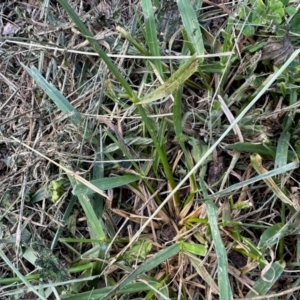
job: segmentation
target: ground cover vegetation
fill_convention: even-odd
[[[1,265],[0,292],[1,299],[298,299],[300,286],[299,158],[300,154],[300,121],[298,108],[300,12],[297,0],[252,0],[227,2],[203,0],[79,1],[42,1],[1,1],[0,144],[0,261]]]

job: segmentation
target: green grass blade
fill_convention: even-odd
[[[245,186],[251,185],[252,183],[272,177],[286,172],[291,171],[299,167],[299,163],[293,162],[281,167],[267,172],[242,182],[232,185],[229,187],[219,192],[213,194],[208,197],[211,199],[216,197],[220,197],[232,192],[236,191],[241,188]]]
[[[228,276],[228,268],[227,253],[222,240],[219,230],[218,225],[218,221],[217,208],[211,200],[207,200],[205,203],[212,236],[215,244],[215,248],[218,260],[218,285],[220,293],[220,300],[233,300],[233,297]]]
[[[61,111],[65,113],[70,115],[69,117],[74,124],[78,126],[80,125],[83,120],[83,118],[81,115],[60,92],[54,85],[46,81],[46,80],[41,74],[35,67],[29,68],[24,65],[23,64],[24,69],[29,73],[36,82],[45,92],[53,101]]]
[[[46,80],[41,74],[35,67],[29,68],[22,64],[24,68],[41,88],[57,106],[63,113],[67,114],[69,118],[78,128],[80,133],[84,136],[87,141],[92,139],[95,144],[97,144],[97,140],[91,136],[93,136],[92,131],[84,125],[83,118],[81,115],[72,105],[61,93],[54,85],[46,81]]]
[[[89,197],[85,195],[80,195],[82,196],[78,196],[79,201],[85,213],[90,229],[91,233],[91,237],[95,239],[104,240],[106,239],[105,231],[103,229],[101,225],[101,223],[97,217],[90,202],[90,201]],[[77,182],[72,176],[68,175],[68,177],[72,185],[72,186],[76,186]]]
[[[275,167],[280,167],[286,165],[288,158],[288,151],[291,134],[288,132],[282,132],[278,141],[277,150],[276,152]]]
[[[74,267],[69,268],[68,271],[71,274],[77,273],[83,271],[84,271],[93,267],[94,263],[88,263],[86,264]],[[15,283],[22,282],[22,279],[19,277],[12,277],[10,278],[0,278],[0,284],[3,285],[11,284]],[[40,276],[39,274],[33,274],[31,275],[27,275],[23,277],[28,281],[31,280],[39,280]],[[67,284],[63,282],[59,282],[57,283],[52,283],[48,285],[51,285],[58,286]],[[46,285],[40,285],[40,287],[48,287],[47,283]],[[95,276],[94,278],[91,279],[95,279]]]
[[[297,238],[297,244],[296,257],[296,261],[299,265],[300,261],[300,235],[298,235]]]
[[[205,268],[199,259],[190,254],[187,255],[187,256],[193,266],[202,279],[204,280],[215,293],[219,293],[219,289],[215,282],[211,276]]]
[[[185,140],[183,135],[182,122],[182,107],[183,91],[183,87],[179,87],[175,93],[174,99],[173,112],[174,128],[176,136],[176,139],[180,145],[185,157],[185,161],[189,172],[192,168],[192,163],[185,144]],[[195,187],[196,190],[196,178],[194,174],[192,174],[191,177],[192,187],[192,191]]]
[[[287,164],[288,158],[288,152],[289,144],[291,136],[290,132],[289,132],[283,131],[285,132],[282,132],[278,141],[277,148],[275,163],[275,167],[281,167]],[[285,204],[281,202],[281,224],[276,224],[271,227],[272,229],[274,228],[279,230],[277,231],[281,231],[282,224],[285,224],[286,220],[285,209]],[[284,234],[282,234],[282,236],[278,243],[279,245],[278,250],[279,258],[283,260],[285,244],[284,241]],[[281,187],[283,188],[287,180],[287,176],[289,176],[289,174],[285,175],[285,174],[280,175]],[[288,115],[285,119],[289,119]]]
[[[164,148],[159,142],[157,135],[156,127],[152,126],[152,120],[149,119],[144,109],[141,105],[138,105],[137,109],[143,120],[150,135],[152,139],[158,154],[159,158],[160,159],[163,166],[166,177],[170,185],[173,190],[176,188],[176,184],[173,175],[172,171],[170,167],[166,152]],[[177,204],[180,200],[179,199],[178,192],[174,193],[174,197]]]
[[[85,213],[91,232],[91,237],[95,239],[104,240],[105,240],[106,236],[104,231],[101,225],[102,224],[98,219],[95,213],[88,197],[89,196],[78,196],[79,201]]]
[[[142,8],[145,20],[145,28],[144,33],[147,44],[149,48],[149,51],[152,56],[159,56],[160,54],[160,50],[159,43],[157,35],[156,24],[153,10],[152,1],[146,0],[141,0]],[[163,69],[161,60],[157,59],[156,58],[153,62],[161,77],[164,78]]]
[[[207,251],[206,246],[199,244],[193,243],[183,242],[181,243],[182,249],[182,250],[187,251],[189,253],[201,256],[205,256]]]
[[[283,272],[285,267],[285,263],[284,261],[280,262],[278,261],[269,266],[269,270],[260,278],[256,281],[253,287],[253,289],[257,291],[259,295],[266,295],[266,294],[272,287]],[[253,291],[250,291],[247,295],[246,297],[249,298],[257,296]]]
[[[104,61],[108,68],[114,75],[123,87],[127,93],[130,99],[135,103],[139,100],[129,84],[121,74],[120,72],[99,44],[97,40],[95,40],[90,32],[72,8],[68,2],[69,1],[63,0],[58,0],[58,1],[66,11],[74,22],[80,31],[85,37],[89,42],[90,44],[99,55],[103,61]]]
[[[64,225],[67,221],[71,213],[76,202],[77,198],[76,196],[72,196],[70,202],[69,202],[67,207],[64,213],[62,220],[61,220]],[[56,246],[59,239],[63,231],[64,227],[65,226],[59,226],[59,228],[58,228],[51,244],[50,250],[51,249],[53,251]]]
[[[62,299],[67,300],[88,300],[95,299],[100,300],[104,299],[104,295],[113,290],[113,287],[104,287],[106,288],[97,289],[97,290],[80,293],[75,295],[71,295],[62,297]],[[117,295],[122,295],[134,293],[137,293],[150,290],[151,288],[145,284],[143,283],[137,282],[139,283],[135,283],[129,284],[125,287],[116,292]]]
[[[245,142],[238,142],[238,143],[226,145],[225,149],[240,151],[240,152],[257,153],[263,156],[275,158],[276,154],[276,147],[263,144],[256,144]]]
[[[263,252],[265,252],[269,247],[269,249],[279,242],[280,238],[284,237],[287,234],[288,228],[286,225],[283,229],[283,225],[280,223],[276,223],[275,225],[271,226],[264,231],[260,237],[260,239],[257,247]]]
[[[156,100],[161,99],[171,94],[175,91],[181,86],[182,86],[187,79],[197,71],[198,61],[198,60],[194,54],[193,56],[184,63],[166,82],[160,86],[155,90],[149,94],[142,98],[139,104],[143,104],[152,102]]]
[[[11,262],[10,260],[0,248],[0,256],[2,259],[10,268],[26,286],[28,289],[28,291],[30,291],[37,295],[40,299],[45,300],[46,300],[46,298],[30,284],[26,279],[19,271]]]
[[[204,55],[204,45],[201,31],[197,16],[195,11],[190,1],[181,0],[177,0],[177,3],[178,7],[186,34],[189,40],[189,41],[186,42],[189,43],[189,49],[193,48],[194,52],[191,53],[195,53],[198,55]],[[204,61],[201,57],[200,62]]]
[[[133,37],[131,36],[129,32],[128,32],[123,28],[117,25],[116,30],[121,33],[121,35],[131,43],[142,55],[146,56],[150,56],[149,52],[145,49],[143,45]]]
[[[159,299],[170,300],[169,295],[170,294],[168,286],[165,283],[165,277],[164,280],[161,281],[159,285],[155,285],[158,287],[156,287],[153,285],[152,285],[146,281],[144,281],[151,289],[143,299],[144,300],[150,300],[154,299],[156,293],[157,300],[158,299]],[[158,294],[161,297],[159,298],[158,298]]]
[[[244,152],[253,153],[257,153],[263,156],[275,158],[276,157],[277,147],[263,144],[255,144],[246,142],[242,142],[242,143],[239,142],[234,144],[229,144],[225,146],[226,149],[239,151]],[[291,151],[288,151],[288,161],[298,161],[296,154]]]
[[[103,297],[102,300],[109,299],[111,299],[116,293],[119,289],[123,288],[137,278],[137,276],[154,268],[163,262],[167,260],[178,253],[180,250],[180,244],[176,243],[156,253],[154,256],[147,260],[143,263],[123,280],[110,292]]]
[[[285,117],[283,123],[283,132],[287,132],[291,130],[294,126],[295,122],[294,119],[296,115],[296,113],[294,112],[289,112]],[[289,101],[289,105],[295,105],[298,101],[298,93],[296,89],[292,89],[290,90]]]
[[[216,253],[218,261],[218,284],[220,299],[223,300],[232,300],[233,296],[231,291],[230,286],[228,275],[228,267],[227,254],[219,231],[217,209],[215,205],[211,200],[207,200],[205,203],[208,218],[208,222],[210,226],[212,236],[215,246]],[[203,178],[200,178],[200,185],[203,192],[204,199],[208,197],[208,192]]]
[[[137,96],[131,87],[111,60],[106,54],[97,41],[94,39],[89,31],[71,7],[67,1],[63,0],[58,1],[67,12],[81,32],[87,39],[90,44],[103,60],[106,64],[109,69],[120,83],[123,87],[127,93],[130,100],[135,104],[139,104],[139,100]],[[168,180],[172,189],[175,189],[176,185],[173,176],[172,172],[169,165],[167,157],[165,152],[159,143],[157,139],[157,134],[152,126],[150,121],[147,116],[147,114],[142,106],[138,105],[137,109],[142,118],[145,125],[152,139],[164,168],[165,173]],[[179,201],[178,197],[178,193],[175,193],[175,198]]]
[[[126,175],[115,177],[111,177],[95,179],[90,182],[97,187],[102,190],[106,190],[126,185],[139,180],[141,179],[140,176],[129,174],[130,175]],[[78,196],[81,195],[87,195],[92,194],[95,192],[94,191],[85,185],[81,183],[77,183],[74,187],[73,192],[73,194]]]
[[[181,136],[183,132],[182,123],[182,103],[183,91],[183,87],[179,87],[181,88],[178,88],[175,94],[174,99],[173,112],[174,128],[176,136],[177,137]]]

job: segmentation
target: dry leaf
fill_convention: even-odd
[[[286,33],[286,34],[282,39],[274,40],[271,39],[267,41],[267,42],[263,48],[261,60],[274,60],[274,65],[278,65],[282,64],[286,60],[289,55],[293,53],[294,50],[289,37],[288,33]]]
[[[4,27],[2,33],[2,35],[12,36],[16,33],[19,28],[19,27],[9,22],[7,22],[7,23]]]

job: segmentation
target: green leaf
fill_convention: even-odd
[[[255,3],[254,6],[255,11],[261,13],[266,13],[266,10],[267,8],[265,4],[262,0],[255,0],[254,3]]]
[[[294,16],[297,12],[297,9],[293,6],[289,6],[285,7],[285,9],[286,13],[290,16]]]
[[[239,8],[238,15],[242,20],[245,20],[249,14],[250,18],[251,16],[251,11],[249,7],[247,6],[242,6],[240,10]]]
[[[101,190],[106,190],[126,185],[139,180],[141,179],[140,176],[129,174],[130,175],[126,175],[115,177],[101,178],[94,180],[90,182]],[[95,192],[94,191],[82,183],[78,183],[74,186],[73,193],[73,194],[78,196],[81,195],[87,195],[92,194]]]
[[[63,178],[61,178],[57,180],[52,180],[49,185],[49,189],[51,196],[52,201],[55,202],[62,196],[65,191],[64,185],[65,181],[65,179]]]
[[[265,230],[261,236],[260,235],[260,240],[257,247],[260,249],[263,249],[263,253],[267,248],[270,248],[276,244],[277,242],[278,244],[281,235],[274,239],[274,236],[278,234],[278,232],[282,229],[282,225],[283,224],[279,223],[272,226]]]
[[[265,16],[266,20],[268,20],[273,22],[276,24],[280,24],[282,23],[282,19],[285,13],[282,2],[278,0],[269,0],[267,3],[267,9],[264,13],[263,11],[261,12],[262,16]],[[267,11],[267,15],[266,13]]]
[[[295,33],[300,34],[300,13],[298,12],[293,18],[290,23],[290,30]]]
[[[246,37],[250,37],[254,35],[255,34],[255,30],[254,26],[249,25],[245,25],[243,29],[243,33]]]
[[[272,15],[271,14],[274,23],[278,25],[282,23],[282,19],[281,15],[282,11],[284,14],[284,9],[279,9],[275,11],[274,11]]]
[[[141,239],[137,241],[133,244],[133,245],[121,258],[127,262],[131,262],[137,260],[145,260],[148,254],[151,250],[152,248],[152,244],[150,240],[146,239]]]

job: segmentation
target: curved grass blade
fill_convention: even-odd
[[[257,291],[259,295],[266,295],[266,294],[272,287],[276,282],[279,277],[283,272],[285,267],[285,263],[286,262],[282,261],[281,262],[277,261],[270,266],[269,270],[265,273],[263,277],[259,278],[255,283],[253,287],[253,289]],[[250,291],[246,296],[246,298],[249,298],[257,296],[253,291]]]
[[[299,233],[299,224],[294,222],[294,221],[298,216],[300,214],[300,210],[298,210],[285,224],[277,225],[281,228],[277,230],[269,229],[273,227],[270,227],[265,231],[266,233],[262,235],[261,240],[260,238],[259,246],[262,251],[264,251],[268,248],[270,248],[274,245],[278,243],[278,241],[284,237],[285,236],[293,234],[294,235],[298,235]]]
[[[265,178],[264,180],[273,193],[285,203],[289,205],[290,205],[296,209],[300,208],[288,198],[277,185],[272,178],[268,177],[269,178]],[[262,159],[260,155],[256,153],[255,153],[250,156],[251,160],[251,164],[254,169],[255,169],[257,173],[261,175],[262,174],[267,173],[267,171],[262,165]]]
[[[142,55],[146,56],[150,56],[149,52],[145,49],[143,45],[138,41],[128,32],[123,28],[117,25],[116,30],[121,33],[121,35],[131,43]]]

